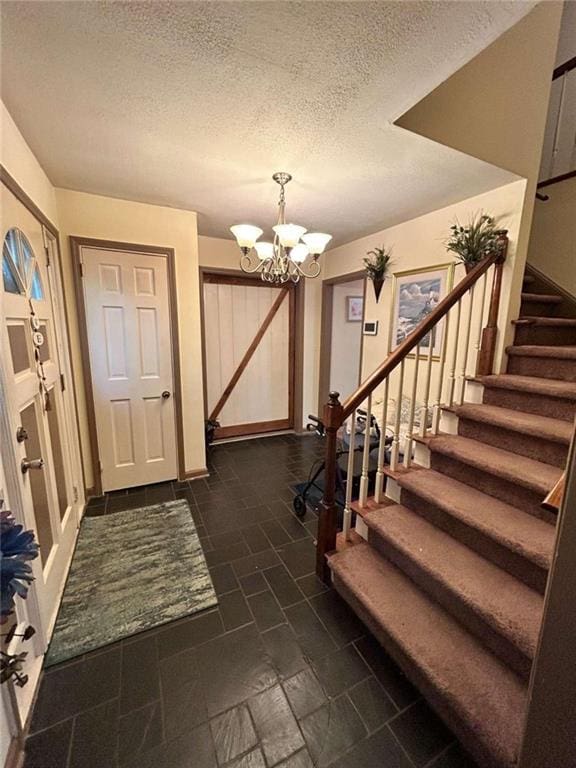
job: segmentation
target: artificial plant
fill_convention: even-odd
[[[454,253],[457,259],[463,263],[468,269],[499,248],[499,234],[494,217],[485,213],[481,212],[472,216],[467,225],[463,226],[456,220],[450,228],[451,233],[445,244],[447,251]]]

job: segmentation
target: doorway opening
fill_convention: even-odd
[[[318,411],[321,415],[324,406],[328,400],[329,391],[338,391],[341,403],[358,388],[361,378],[362,354],[362,338],[366,285],[365,271],[360,271],[328,280],[323,282],[322,301],[321,337],[319,400]]]
[[[301,423],[301,346],[302,324],[297,321],[301,301],[300,286],[290,285],[274,286],[255,278],[236,273],[201,270],[205,408],[206,422],[218,422],[213,434],[216,440],[246,437],[293,429]]]

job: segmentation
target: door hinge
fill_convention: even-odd
[[[99,461],[99,468],[101,474],[103,471],[103,466],[101,461]]]
[[[48,267],[49,267],[51,263],[50,260],[50,255],[48,246],[44,246],[44,248],[46,256],[46,263]]]
[[[84,265],[82,261],[80,261],[79,264],[80,274],[81,278],[84,278],[85,274],[84,273]]]
[[[76,486],[73,486],[73,499],[74,503],[78,502],[79,494],[78,495],[78,490]]]
[[[65,381],[64,376],[61,372],[60,375],[60,377],[61,391],[65,391],[66,387],[65,386]]]

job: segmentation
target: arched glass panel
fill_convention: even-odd
[[[2,270],[4,290],[9,293],[24,294],[33,299],[40,300],[44,298],[43,286],[39,270],[33,250],[28,240],[22,231],[17,228],[12,228],[7,233],[4,240],[2,252]]]

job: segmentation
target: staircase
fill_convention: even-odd
[[[525,278],[520,319],[516,320],[514,345],[508,348],[507,374],[467,377],[465,401],[443,407],[438,432],[416,436],[416,459],[407,466],[383,467],[387,495],[356,505],[356,531],[366,540],[327,555],[333,584],[482,766],[509,768],[516,763],[521,742],[529,676],[536,649],[543,608],[543,597],[555,539],[555,514],[542,508],[541,501],[559,480],[566,460],[576,408],[576,318],[562,316],[565,298],[543,291],[530,275]]]

